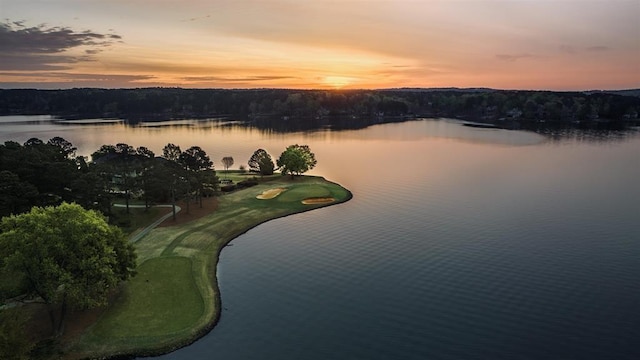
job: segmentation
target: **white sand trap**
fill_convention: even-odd
[[[273,188],[264,191],[260,194],[255,197],[258,199],[272,199],[276,197],[286,190],[286,188]]]
[[[318,204],[329,203],[335,201],[335,198],[331,197],[318,197],[314,198],[309,198],[302,200],[302,203],[305,204]]]

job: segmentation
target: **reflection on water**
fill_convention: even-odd
[[[622,141],[638,136],[639,132],[632,129],[626,131],[561,129],[540,129],[534,131],[516,131],[500,129],[486,129],[461,126],[462,122],[448,119],[418,119],[401,123],[401,125],[386,124],[372,125],[360,130],[335,130],[339,127],[320,127],[303,131],[283,132],[283,128],[258,128],[249,123],[240,121],[213,119],[194,119],[141,122],[130,124],[120,119],[81,119],[67,120],[44,115],[40,116],[8,116],[0,117],[0,141],[12,140],[22,143],[35,136],[45,141],[56,136],[60,136],[72,142],[78,149],[79,154],[88,155],[104,144],[111,144],[122,142],[135,146],[146,146],[158,154],[167,142],[172,142],[185,148],[194,145],[202,146],[208,152],[240,155],[249,157],[263,138],[292,142],[303,142],[315,139],[328,141],[387,140],[418,141],[437,138],[468,142],[510,146],[525,146],[539,144],[546,141],[584,141],[603,142]],[[279,153],[279,149],[272,149],[274,154]]]
[[[623,130],[609,129],[602,129],[598,130],[590,129],[577,129],[573,128],[551,129],[538,129],[537,132],[552,141],[557,142],[571,141],[604,143],[611,142],[623,141],[633,137],[637,137],[640,133],[640,129],[632,127]]]

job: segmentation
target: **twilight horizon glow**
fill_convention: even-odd
[[[163,1],[0,0],[0,88],[62,88],[85,87],[122,88],[146,87],[227,88],[367,89],[402,87],[487,87],[505,89],[585,90],[596,89],[613,90],[640,88],[640,0],[572,0],[550,1],[518,0],[346,0],[211,0]]]

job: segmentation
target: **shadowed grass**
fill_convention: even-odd
[[[130,235],[154,222],[159,217],[163,210],[163,209],[152,207],[148,209],[130,207],[130,211],[128,215],[125,207],[112,207],[112,222],[121,227],[126,234]],[[124,204],[124,199],[121,203]]]
[[[138,269],[138,273],[126,287],[118,300],[110,310],[110,314],[97,324],[92,331],[94,335],[100,338],[127,337],[134,336],[143,333],[148,336],[162,335],[183,330],[191,326],[202,314],[204,306],[192,276],[192,260],[184,257],[160,257],[144,262]]]

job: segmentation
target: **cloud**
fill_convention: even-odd
[[[88,87],[117,88],[143,86],[160,86],[153,82],[157,77],[149,75],[130,75],[108,74],[70,73],[58,71],[44,72],[12,72],[0,72],[0,79],[5,80],[0,82],[0,88],[39,88],[54,89],[76,87]]]
[[[589,52],[604,52],[610,50],[610,48],[606,46],[592,46],[585,49],[585,50]]]
[[[560,51],[569,54],[575,54],[583,52],[595,53],[596,52],[606,52],[610,50],[611,50],[611,48],[607,46],[603,46],[601,45],[585,47],[577,48],[573,46],[564,44],[560,46]]]
[[[524,54],[497,54],[496,57],[500,60],[508,62],[513,62],[517,61],[521,59],[532,58],[536,58],[537,56],[532,54],[526,53],[522,53]]]
[[[57,70],[68,69],[70,64],[90,60],[86,55],[94,55],[122,38],[116,34],[102,34],[88,30],[79,32],[66,27],[49,27],[45,24],[31,27],[27,27],[24,21],[15,21],[11,22],[0,23],[0,56],[4,59],[0,64],[0,70]],[[89,47],[85,51],[85,56],[73,56],[65,53],[69,50],[83,47]]]
[[[30,54],[29,56],[9,54],[4,54],[0,52],[2,59],[0,62],[0,70],[7,70],[24,71],[31,70],[46,71],[67,70],[72,69],[70,65],[77,62],[77,57],[60,55],[56,56],[37,54]]]
[[[151,75],[130,75],[108,74],[88,74],[78,73],[56,72],[11,72],[0,72],[0,76],[25,77],[50,78],[86,81],[96,81],[100,80],[111,81],[116,80],[120,81],[124,80],[131,81],[146,80],[156,78]]]
[[[293,79],[296,77],[284,76],[258,76],[236,77],[229,77],[207,76],[190,76],[181,78],[182,80],[190,82],[253,82],[279,80]]]
[[[211,18],[211,15],[205,15],[207,16],[195,17],[194,17],[186,19],[180,20],[183,22],[192,22],[202,20],[209,18]]]

